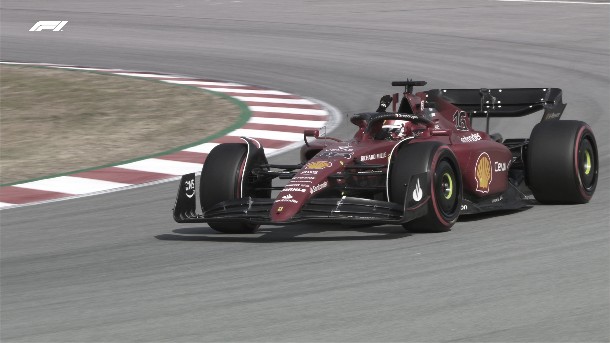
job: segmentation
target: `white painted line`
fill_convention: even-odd
[[[171,175],[181,175],[201,171],[201,163],[192,163],[151,158],[149,159],[129,163],[116,166],[116,167],[147,172],[168,174]]]
[[[229,86],[245,86],[240,84],[234,83],[220,82],[202,81],[197,81],[189,80],[185,81],[181,80],[163,80],[163,82],[167,82],[168,83],[185,85],[204,86],[214,86],[214,85],[226,87]]]
[[[220,144],[218,143],[205,143],[198,145],[188,148],[183,151],[186,151],[200,153],[208,153],[216,146]]]
[[[53,68],[62,69],[80,70],[93,71],[99,71],[106,72],[110,70],[108,69],[92,68],[80,67],[76,67],[60,66],[56,66]]]
[[[495,1],[506,2],[519,2],[540,3],[545,3],[566,4],[577,4],[596,5],[610,5],[610,2],[594,2],[574,1],[570,1],[550,0],[497,0]]]
[[[275,118],[255,117],[251,117],[248,121],[248,123],[264,124],[271,125],[280,125],[300,127],[309,128],[319,128],[323,127],[325,122],[321,121],[299,120],[291,119]]]
[[[278,113],[301,114],[310,115],[325,116],[329,113],[325,110],[303,109],[286,107],[278,107],[256,106],[248,106],[252,112],[265,112]]]
[[[62,176],[53,178],[40,180],[17,185],[13,186],[16,187],[38,190],[72,194],[77,195],[103,191],[111,189],[130,186],[130,184],[121,183],[83,178],[71,176]]]
[[[137,73],[124,72],[120,73],[113,73],[117,75],[128,76],[138,77],[147,78],[165,78],[169,79],[176,78],[185,78],[184,76],[172,75],[161,75],[157,74],[141,73]]]
[[[199,145],[188,148],[183,151],[186,151],[198,153],[204,153],[209,154],[214,147],[220,144],[221,143],[206,143]],[[268,153],[273,153],[277,151],[279,149],[269,148],[265,148],[265,152]]]
[[[16,204],[1,202],[0,203],[0,208],[11,206],[17,205]]]
[[[247,102],[256,102],[275,103],[288,104],[311,105],[315,105],[315,103],[309,100],[305,99],[288,99],[278,98],[258,97],[236,96],[233,97],[242,101]]]
[[[245,93],[265,95],[292,95],[292,94],[281,91],[271,90],[263,90],[247,89],[233,88],[211,87],[198,87],[200,88],[218,92],[229,93]]]
[[[226,136],[235,136],[240,137],[242,136],[256,138],[263,138],[275,140],[288,141],[303,141],[303,133],[297,133],[277,131],[265,130],[243,129],[238,129],[231,132]]]

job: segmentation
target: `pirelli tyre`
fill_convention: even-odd
[[[404,144],[398,147],[392,153],[389,172],[388,194],[391,202],[402,204],[410,198],[408,192],[417,193],[417,187],[427,187],[421,193],[429,195],[426,215],[403,224],[404,229],[415,232],[440,232],[449,231],[456,221],[460,213],[463,189],[461,173],[455,155],[447,146],[437,142],[424,142],[412,144]],[[409,183],[415,175],[426,175],[427,183],[417,184],[414,189]]]
[[[579,121],[568,121],[555,120],[551,121],[544,121],[536,125],[532,131],[527,151],[526,166],[527,183],[537,201],[547,204],[561,203],[566,204],[578,204],[587,203],[593,195],[597,184],[598,176],[598,152],[595,138],[591,129],[586,123]]]
[[[246,164],[247,148],[246,144],[232,143],[225,143],[214,147],[208,155],[202,169],[200,187],[200,200],[203,211],[220,202],[248,196],[242,193],[242,191],[248,192],[247,187],[242,187],[242,176],[249,174],[244,169]],[[260,225],[241,222],[209,222],[208,225],[215,230],[224,233],[255,233],[258,229]]]

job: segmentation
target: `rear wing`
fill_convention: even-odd
[[[559,119],[564,111],[566,105],[562,100],[562,90],[558,88],[515,88],[493,89],[480,88],[482,89],[436,89],[427,91],[429,101],[434,101],[439,98],[443,98],[464,111],[469,113],[471,117],[489,118],[490,117],[520,117],[544,110],[542,121],[546,120]]]

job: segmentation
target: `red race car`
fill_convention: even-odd
[[[565,107],[560,88],[470,89],[438,89],[413,93],[413,86],[424,86],[426,81],[393,81],[392,86],[404,86],[404,92],[399,104],[399,94],[382,96],[377,112],[356,114],[350,118],[357,128],[354,138],[344,141],[329,137],[319,137],[319,130],[305,130],[299,165],[269,165],[262,145],[255,139],[243,137],[243,143],[220,144],[209,153],[201,171],[200,200],[203,214],[196,214],[195,173],[182,176],[173,213],[175,221],[181,223],[207,222],[211,228],[224,233],[254,233],[262,223],[281,225],[300,222],[348,223],[359,224],[400,224],[410,231],[437,232],[449,230],[460,215],[492,211],[520,209],[534,203],[587,203],[594,193],[598,177],[598,156],[596,142],[591,128],[584,122],[559,120]],[[489,134],[489,117],[523,117],[544,109],[541,122],[534,127],[529,138],[503,139],[500,134]],[[487,119],[487,132],[473,130],[471,120],[478,117]],[[280,190],[276,197],[271,197],[272,190]],[[308,137],[319,138],[308,143]]]

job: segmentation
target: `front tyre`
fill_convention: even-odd
[[[390,171],[390,201],[402,204],[407,200],[406,191],[411,188],[406,186],[413,176],[423,172],[427,172],[429,182],[427,186],[430,197],[427,204],[427,214],[423,217],[418,218],[402,225],[405,229],[415,232],[442,232],[449,231],[459,217],[462,197],[462,184],[461,173],[455,155],[448,147],[437,142],[427,142],[408,145],[399,148],[392,160]]]
[[[203,165],[201,176],[200,189],[200,200],[203,211],[220,202],[240,198],[249,194],[241,194],[247,192],[249,189],[242,184],[242,177],[250,172],[244,170],[246,164],[247,150],[247,145],[236,143],[225,143],[217,146],[209,153]],[[237,222],[209,222],[208,225],[215,230],[224,233],[255,233],[258,229],[260,225]]]
[[[596,187],[598,176],[598,152],[595,138],[591,129],[586,123],[579,121],[561,121],[557,120],[539,123],[533,129],[528,146],[526,165],[528,185],[537,201],[546,204],[556,203],[571,204],[580,204],[588,202],[592,197]]]

